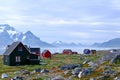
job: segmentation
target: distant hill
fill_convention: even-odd
[[[25,33],[19,32],[14,29],[16,28],[9,26],[11,25],[5,24],[1,24],[0,27],[0,47],[4,47],[14,42],[15,41],[20,41],[27,45],[32,46],[47,47],[52,47],[54,46],[50,44],[41,40],[30,31],[28,31]]]
[[[69,43],[68,43],[60,41],[56,41],[51,44],[58,47],[77,47],[84,46],[82,44],[78,43],[73,43],[75,42]]]
[[[98,47],[120,47],[120,38],[114,38],[116,39],[112,39],[108,41],[101,43],[96,43],[91,46]]]

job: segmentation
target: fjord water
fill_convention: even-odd
[[[120,49],[120,48],[113,48],[115,47],[111,48],[107,48],[103,47],[105,48],[101,47],[57,47],[53,48],[41,48],[41,52],[46,49],[50,50],[51,53],[57,53],[55,52],[62,53],[63,50],[66,49],[72,49],[70,50],[80,53],[78,54],[83,54],[83,50],[86,49],[94,50],[92,49],[97,50],[105,50],[116,49]]]
[[[120,48],[116,48],[112,47],[108,48],[107,46],[107,48],[103,47],[51,47],[53,48],[49,47],[50,48],[46,47],[44,48],[40,48],[40,52],[42,53],[46,48],[48,50],[53,54],[57,52],[58,53],[63,53],[61,52],[65,49],[70,49],[75,52],[78,52],[79,54],[83,54],[83,50],[86,49],[94,50],[92,49],[97,50],[105,50],[116,49],[120,49]],[[3,54],[5,52],[5,48],[1,48],[0,50],[0,54]]]

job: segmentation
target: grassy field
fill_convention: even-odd
[[[52,58],[50,59],[42,59],[43,62],[47,64],[41,65],[33,65],[17,66],[9,66],[3,65],[2,56],[0,56],[0,76],[2,73],[6,73],[9,74],[9,77],[13,77],[16,75],[12,73],[15,73],[13,72],[20,70],[25,70],[23,69],[30,71],[32,71],[37,68],[44,69],[53,70],[57,70],[53,73],[55,74],[60,73],[58,74],[63,74],[63,72],[58,70],[59,67],[64,65],[67,64],[81,64],[86,60],[90,60],[94,61],[101,58],[101,56],[106,52],[104,51],[99,51],[98,50],[97,55],[91,55],[87,56],[79,54],[69,55],[58,54],[52,55]],[[96,68],[96,72],[93,74],[89,76],[83,78],[80,80],[86,80],[91,77],[95,77],[99,75],[102,70],[97,70]],[[44,79],[48,76],[44,76],[42,77],[40,78],[44,80]],[[81,79],[75,78],[73,80],[79,80]],[[84,60],[80,60],[80,57],[84,58],[82,59]],[[87,65],[82,65],[85,67],[87,67]],[[103,65],[107,65],[107,63],[105,64],[101,64]],[[68,77],[66,76],[62,75],[65,77]],[[5,78],[4,80],[6,80]],[[33,77],[34,79],[34,76]]]

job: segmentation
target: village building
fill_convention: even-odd
[[[48,50],[44,50],[42,53],[42,57],[45,58],[51,58],[52,56],[51,52]]]
[[[95,50],[91,50],[91,55],[96,55],[97,51]]]
[[[63,52],[63,54],[72,54],[72,50],[70,49],[64,49]]]
[[[40,55],[40,48],[31,48],[26,46],[28,45],[23,45],[23,43],[18,41],[17,42],[13,42],[12,44],[7,46],[6,50],[3,54],[3,61],[4,65],[14,66],[19,65],[29,65],[32,64],[30,65],[35,64],[39,64],[40,58],[39,59]]]
[[[30,52],[33,54],[40,56],[40,48],[30,48]]]

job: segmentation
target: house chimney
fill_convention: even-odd
[[[6,50],[11,46],[9,45],[7,45]]]

